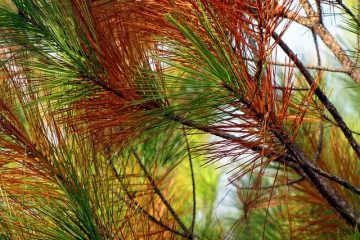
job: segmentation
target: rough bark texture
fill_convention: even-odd
[[[357,63],[352,60],[339,43],[334,37],[322,23],[321,20],[321,16],[314,11],[308,3],[307,1],[300,1],[307,15],[307,17],[300,16],[298,13],[292,12],[290,11],[285,14],[286,17],[302,25],[311,29],[321,38],[323,42],[333,53],[343,67],[346,72],[356,83],[360,84],[360,71],[357,67]]]

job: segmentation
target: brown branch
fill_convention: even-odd
[[[347,55],[345,51],[340,45],[337,41],[330,33],[326,28],[326,27],[320,24],[316,24],[313,28],[315,33],[319,36],[328,48],[332,51],[344,68],[344,69],[348,71],[348,75],[356,82],[360,85],[360,71],[358,68],[356,63],[352,61],[352,59]]]
[[[313,14],[307,16],[309,17],[303,17],[294,12],[288,11],[284,16],[302,25],[311,29],[321,38],[323,42],[333,53],[339,61],[340,63],[346,71],[346,72],[356,83],[360,84],[360,71],[357,66],[356,62],[355,62],[349,57],[345,51],[334,37],[320,21],[320,18]]]
[[[317,17],[315,16],[305,17],[300,15],[296,12],[295,12],[288,10],[289,11],[285,12],[284,17],[296,22],[297,23],[306,27],[311,28],[313,22],[317,20]]]
[[[303,8],[305,11],[308,17],[309,16],[315,16],[317,15],[313,8],[312,7],[308,0],[300,0],[300,3]]]

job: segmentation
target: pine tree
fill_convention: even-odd
[[[359,134],[357,120],[360,116],[356,105],[360,96],[357,91],[360,82],[359,57],[359,14],[355,3],[338,0],[291,0],[287,1],[219,0],[13,0],[0,3],[0,239],[333,239],[355,239],[359,237],[357,226],[360,222]],[[300,24],[313,35],[317,63],[310,66],[311,57],[301,59],[285,40],[286,31],[295,24]],[[342,23],[337,26],[349,39],[340,39],[326,27],[324,18],[329,15]],[[221,199],[228,183],[231,187],[232,205],[229,210]],[[320,43],[327,47],[332,60],[325,63]],[[284,63],[277,54],[287,56]]]

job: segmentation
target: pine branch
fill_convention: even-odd
[[[146,101],[146,95],[143,99],[138,100],[149,91],[153,94],[157,89],[145,89],[143,92],[135,88],[131,89],[139,102],[132,102],[135,99],[127,96],[126,90],[123,91],[121,86],[114,87],[117,83],[124,80],[125,84],[132,84],[131,79],[118,79],[122,67],[133,67],[135,72],[139,70],[130,64],[122,66],[114,66],[114,68],[104,70],[105,72],[109,71],[109,75],[113,74],[116,83],[111,82],[106,79],[100,79],[107,74],[102,74],[91,76],[92,71],[88,71],[76,70],[77,67],[71,68],[75,71],[71,73],[78,78],[80,74],[80,80],[85,80],[88,85],[96,86],[93,92],[97,91],[101,93],[105,93],[115,101],[122,100],[121,102],[130,102],[139,112],[150,113],[160,113],[153,118],[158,122],[163,123],[174,122],[182,125],[185,136],[185,141],[189,159],[193,192],[193,206],[191,227],[187,228],[158,187],[150,173],[135,150],[131,147],[131,151],[146,178],[151,185],[153,190],[152,194],[156,194],[164,204],[182,230],[181,232],[167,225],[152,215],[136,201],[134,196],[129,192],[127,188],[121,180],[119,175],[116,170],[113,162],[111,162],[114,174],[118,179],[128,199],[124,199],[124,196],[118,196],[128,205],[137,208],[145,217],[160,227],[181,237],[191,239],[198,238],[193,234],[196,217],[196,208],[195,179],[190,146],[185,131],[185,127],[202,131],[224,139],[226,143],[230,143],[236,146],[236,149],[249,149],[253,155],[255,160],[261,159],[261,163],[257,164],[251,171],[258,166],[266,168],[265,162],[276,161],[291,168],[300,175],[301,178],[284,185],[295,184],[304,180],[308,181],[313,187],[315,187],[328,204],[337,211],[346,222],[353,226],[357,225],[360,219],[359,215],[354,209],[336,189],[341,186],[357,194],[360,194],[360,189],[349,182],[325,171],[319,168],[315,165],[321,154],[323,137],[323,126],[321,126],[319,141],[314,157],[311,161],[301,148],[295,143],[293,138],[297,135],[291,136],[292,132],[287,131],[287,126],[281,121],[277,122],[277,106],[281,105],[282,100],[277,98],[277,94],[282,95],[292,95],[290,90],[299,91],[309,91],[308,96],[312,96],[312,90],[315,89],[315,93],[333,117],[337,126],[339,126],[358,157],[360,157],[360,149],[358,144],[352,135],[353,131],[350,130],[338,112],[326,96],[318,86],[316,82],[309,72],[309,69],[319,70],[319,77],[321,71],[342,72],[351,75],[355,80],[357,76],[353,67],[347,60],[352,59],[341,58],[343,68],[333,68],[321,67],[320,55],[316,38],[315,38],[318,61],[317,66],[305,65],[301,63],[287,46],[276,33],[273,36],[277,44],[287,53],[294,64],[290,64],[271,62],[270,64],[282,66],[294,66],[298,68],[309,84],[311,88],[295,88],[279,87],[274,85],[271,78],[266,78],[268,73],[263,75],[263,71],[264,67],[268,67],[264,57],[261,55],[268,55],[262,48],[267,44],[264,40],[264,35],[271,33],[271,29],[275,29],[276,20],[273,25],[266,26],[269,20],[267,17],[269,12],[270,19],[274,16],[279,17],[269,8],[270,11],[263,14],[267,9],[262,9],[262,6],[268,7],[267,3],[263,4],[258,1],[246,1],[250,6],[243,5],[244,9],[239,9],[244,11],[247,19],[260,19],[259,24],[259,29],[252,29],[244,35],[251,35],[253,42],[249,44],[253,55],[256,56],[256,60],[252,59],[246,59],[244,60],[256,62],[252,65],[244,64],[237,62],[233,64],[229,63],[233,60],[236,61],[238,56],[230,56],[226,53],[219,57],[217,54],[227,51],[225,44],[221,39],[221,31],[213,33],[211,30],[207,29],[210,33],[210,37],[220,42],[219,46],[212,46],[212,42],[198,45],[197,47],[206,50],[208,45],[214,48],[206,53],[205,59],[200,54],[188,57],[198,49],[190,48],[189,52],[183,53],[190,59],[209,61],[203,65],[205,72],[211,73],[210,78],[216,79],[211,84],[204,82],[209,85],[212,91],[222,93],[214,96],[219,97],[232,99],[227,103],[238,111],[242,111],[247,116],[238,119],[244,120],[245,124],[233,125],[232,120],[239,116],[233,112],[229,113],[230,116],[224,120],[232,123],[228,126],[219,126],[215,123],[211,122],[210,124],[202,123],[199,119],[203,120],[206,117],[202,116],[195,120],[191,120],[193,116],[186,114],[188,109],[187,106],[183,112],[180,105],[179,110],[175,107],[169,105],[172,99],[167,100],[167,93],[160,92],[159,96],[155,96],[156,100],[152,100]],[[285,11],[288,17],[300,22],[305,26],[308,25],[316,35],[322,34],[324,38],[329,40],[329,44],[334,48],[332,50],[341,51],[337,48],[341,45],[336,46],[331,43],[335,39],[330,39],[326,32],[328,30],[322,25],[321,0],[316,1],[317,13],[306,0],[301,0],[301,3],[308,17],[302,17],[297,14]],[[126,43],[122,47],[116,46],[117,42],[117,38],[112,39],[110,36],[110,39],[106,39],[109,43],[115,40],[114,48],[118,48],[121,50],[132,52],[131,45],[128,50]],[[145,124],[140,126],[130,125],[130,132],[134,126],[134,132],[141,132],[141,130],[153,127]],[[208,26],[216,25],[217,22],[210,19],[205,18],[201,20]],[[107,65],[107,61],[112,61],[111,49],[101,64]],[[19,15],[23,18],[27,18],[30,23],[32,18],[30,14],[26,16],[23,11],[19,11]],[[216,100],[214,103],[207,105],[208,109],[214,109],[218,110],[218,106],[226,105],[216,105]],[[245,76],[243,80],[243,74],[232,74],[235,68],[239,69],[239,65]],[[138,55],[144,54],[144,49],[136,49]],[[273,100],[273,102],[280,101],[280,105],[273,104],[272,106],[267,104]],[[291,123],[297,127],[301,125],[301,120]],[[245,49],[249,46],[246,44],[247,39],[240,39],[240,42],[244,41]],[[201,43],[201,39],[192,38],[195,43]],[[291,101],[284,100],[283,105],[292,104]],[[246,24],[236,27],[236,31],[242,27],[249,27]],[[159,103],[158,99],[164,100],[166,106]],[[158,72],[153,71],[162,75],[162,67],[159,67]],[[115,124],[109,127],[119,128],[123,127]],[[248,127],[248,129],[239,129],[233,130],[234,126],[239,128]],[[275,187],[281,187],[281,184],[271,186],[271,190]],[[259,136],[264,137],[264,141],[258,141]],[[206,74],[202,75],[198,79],[207,78]],[[133,31],[131,24],[125,27]],[[284,108],[284,116],[290,108]],[[4,122],[0,114],[0,126]],[[82,15],[81,6],[78,10],[78,14]],[[195,88],[198,87],[193,82],[190,86]],[[29,154],[37,155],[37,152],[33,153],[31,148]],[[256,4],[258,4],[259,13],[256,12]],[[189,37],[195,37],[190,30]],[[102,45],[102,49],[106,50],[106,44]],[[273,89],[285,90],[281,93]],[[9,137],[15,129],[10,129]],[[251,73],[246,72],[250,65]],[[41,23],[41,21],[36,21],[31,24]],[[227,79],[223,79],[225,74],[228,74]],[[195,106],[202,110],[200,104]],[[252,87],[258,87],[254,92]],[[263,158],[268,158],[268,161],[263,161]],[[270,211],[267,210],[266,219]],[[303,102],[309,99],[304,97]],[[217,58],[221,58],[224,57],[218,62]],[[223,1],[220,4],[228,4]],[[101,23],[97,26],[101,29]],[[252,85],[255,81],[258,85]],[[302,115],[301,109],[298,115]],[[245,137],[241,135],[245,131]],[[254,190],[260,190],[264,188],[258,188]],[[183,49],[175,47],[176,50]],[[196,1],[197,4],[203,1]],[[75,84],[82,84],[84,81]],[[265,230],[262,235],[265,237]],[[321,31],[321,26],[325,29]],[[122,31],[122,29],[117,29],[117,31]],[[124,58],[124,63],[128,60]],[[340,59],[339,55],[334,54]],[[131,62],[135,65],[136,61]],[[85,51],[91,51],[90,48]],[[227,65],[233,65],[228,68]],[[82,45],[79,49],[84,48]],[[228,133],[233,131],[234,134]],[[82,21],[87,22],[83,18]],[[85,40],[88,36],[84,36]],[[215,113],[214,116],[219,117]],[[84,5],[89,4],[84,2]],[[195,24],[198,24],[197,19]],[[117,36],[122,41],[121,37]],[[283,152],[286,152],[284,157]],[[266,29],[265,33],[262,31]],[[90,42],[95,39],[92,38]],[[131,38],[123,40],[126,41]],[[92,100],[90,96],[88,99]],[[32,147],[34,148],[36,152],[36,147]],[[234,155],[238,154],[236,151]],[[237,1],[241,4],[241,1]],[[289,76],[289,82],[291,81]],[[310,155],[312,158],[312,152]],[[259,37],[256,36],[258,33]],[[236,53],[236,48],[234,48]],[[348,65],[351,67],[346,67]],[[130,73],[127,77],[131,75]],[[137,58],[138,56],[133,57]]]
[[[278,35],[274,32],[272,35],[275,40],[293,62],[295,63],[299,70],[303,75],[310,86],[315,86],[315,93],[318,98],[329,112],[342,131],[351,146],[359,159],[360,157],[360,147],[355,139],[352,134],[352,132],[346,124],[341,116],[338,112],[334,105],[333,105],[322,91],[317,85],[317,84],[309,72],[303,64],[297,57],[295,54]]]

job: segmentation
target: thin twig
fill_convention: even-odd
[[[254,189],[263,190],[267,190],[275,188],[285,187],[286,186],[290,186],[296,184],[305,180],[305,178],[301,177],[300,179],[294,180],[287,183],[279,184],[271,186],[259,187],[245,187],[235,186],[239,189],[250,190]]]
[[[115,167],[115,165],[113,161],[111,161],[112,172],[113,171],[115,175],[121,185],[122,188],[131,201],[130,203],[127,201],[126,201],[128,205],[134,204],[136,207],[138,209],[147,217],[153,222],[158,225],[167,230],[173,233],[183,237],[187,237],[188,236],[170,227],[165,224],[160,220],[157,219],[146,210],[135,200],[133,196],[129,191],[125,185],[121,180],[121,178]]]
[[[356,42],[356,46],[355,51],[356,49],[356,55],[355,62],[358,63],[359,59],[360,50],[359,52],[360,46],[360,34],[356,34],[357,41]],[[360,19],[360,10],[359,12],[360,6],[360,0],[357,0],[357,19]],[[357,25],[358,25],[357,30],[359,30],[360,26],[359,22]],[[357,31],[358,33],[360,32],[358,31]]]
[[[319,141],[315,155],[313,161],[315,165],[316,166],[321,154],[323,144],[323,140],[324,126],[322,122],[321,121],[320,128],[320,132]],[[315,33],[313,29],[312,28],[312,33],[315,47],[317,55],[317,63],[320,67],[322,61],[321,60],[320,49],[319,47],[317,35]],[[321,0],[316,0],[318,12],[317,13],[319,18],[321,23],[322,21],[321,5],[320,2]],[[318,74],[319,79],[321,76],[322,71],[319,71]]]
[[[295,91],[308,91],[311,89],[309,88],[290,88],[279,86],[275,86],[272,88],[279,90],[283,90],[290,91],[288,90]]]
[[[191,226],[191,230],[193,233],[195,224],[196,216],[196,196],[195,179],[193,165],[192,158],[190,150],[190,147],[185,130],[185,126],[183,126],[184,138],[185,138],[186,146],[188,154],[189,162],[190,167],[192,184],[193,198],[193,213]]]
[[[345,73],[348,74],[349,72],[349,71],[343,68],[331,67],[324,67],[319,65],[315,65],[308,64],[304,65],[306,68],[314,70],[319,70],[329,72],[341,73]],[[284,63],[274,61],[270,61],[269,64],[272,65],[287,67],[298,67],[294,64]],[[255,62],[255,60],[250,58],[243,58],[243,59],[248,61]]]
[[[315,46],[317,58],[317,65],[320,66],[321,66],[321,58],[319,46],[316,33],[315,33],[313,29],[311,30],[312,32],[313,38]],[[320,70],[319,68],[318,70]]]
[[[323,139],[324,131],[324,127],[323,123],[321,123],[320,128],[320,132],[319,141],[316,152],[314,158],[314,160],[313,161],[315,166],[316,166],[319,159],[321,155],[321,153],[323,146]]]
[[[323,24],[323,15],[322,17],[323,13],[321,4],[321,0],[316,0],[316,8],[317,10],[316,15],[319,19],[320,20],[320,24]]]
[[[173,216],[176,221],[180,226],[183,230],[186,235],[189,239],[193,239],[193,234],[185,225],[175,211],[170,204],[166,199],[160,190],[152,177],[146,168],[137,152],[136,152],[134,148],[131,147],[131,150],[134,155],[137,162],[152,186],[155,192],[160,198],[169,211]]]

